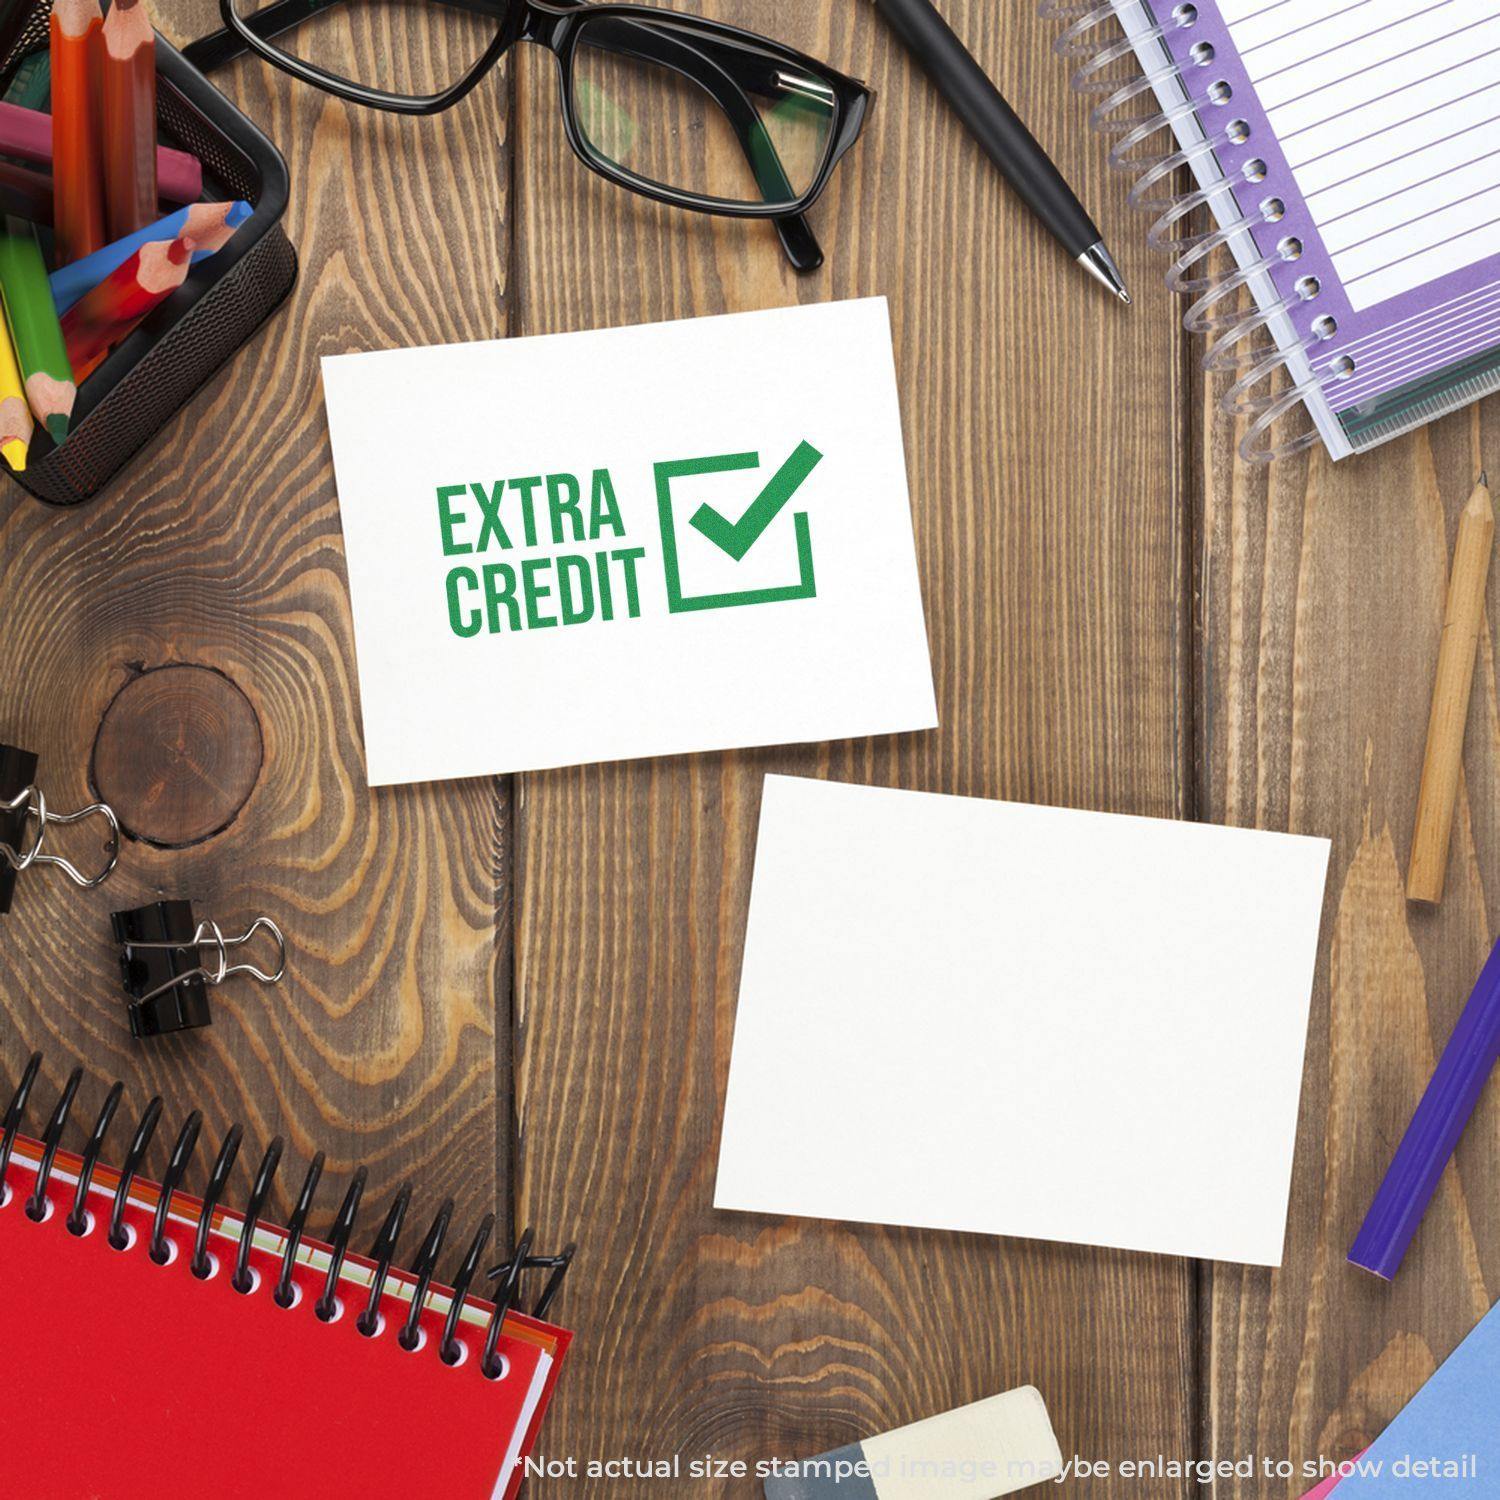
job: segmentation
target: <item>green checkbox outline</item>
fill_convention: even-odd
[[[804,511],[793,513],[800,577],[798,584],[725,593],[689,596],[682,592],[671,489],[674,479],[760,468],[759,454],[754,452],[688,460],[658,462],[654,468],[669,611],[678,613],[811,598],[817,595],[808,516]]]

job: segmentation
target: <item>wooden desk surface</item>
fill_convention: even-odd
[[[39,1113],[76,1059],[87,1066],[81,1114],[120,1076],[134,1105],[160,1090],[171,1126],[196,1102],[213,1141],[242,1118],[250,1159],[275,1131],[289,1141],[276,1212],[319,1145],[329,1152],[321,1222],[356,1162],[372,1171],[363,1242],[400,1183],[583,1246],[559,1316],[582,1333],[541,1444],[552,1457],[807,1455],[1029,1381],[1044,1391],[1066,1452],[1090,1456],[1349,1457],[1378,1432],[1500,1291],[1500,1093],[1488,1094],[1398,1283],[1389,1289],[1346,1269],[1342,1255],[1491,941],[1500,868],[1500,713],[1492,613],[1480,654],[1447,899],[1436,912],[1408,908],[1402,893],[1451,535],[1482,458],[1500,465],[1500,403],[1494,400],[1339,468],[1315,454],[1263,472],[1238,466],[1155,258],[1029,1],[946,0],[951,19],[1016,100],[1104,226],[1137,299],[1121,310],[1076,272],[1015,202],[864,4],[715,0],[712,13],[805,45],[880,91],[866,135],[814,215],[829,261],[805,281],[788,272],[770,229],[692,218],[634,200],[585,173],[564,145],[550,60],[526,48],[453,113],[413,122],[346,109],[256,62],[233,65],[221,83],[287,154],[301,278],[290,304],[106,499],[76,513],[53,513],[8,487],[0,504],[0,730],[39,752],[54,803],[86,799],[91,764],[116,787],[133,831],[114,881],[91,895],[33,873],[0,933],[5,1080],[37,1046],[48,1053]],[[710,1205],[761,778],[769,770],[1324,834],[1334,839],[1284,1270],[1261,1270],[992,1238],[716,1214]],[[317,357],[354,349],[557,331],[873,293],[891,297],[920,563],[943,728],[928,735],[675,759],[371,793],[363,785],[353,642]],[[294,950],[284,986],[222,990],[213,1029],[147,1047],[128,1040],[107,933],[108,910],[182,892],[226,923],[264,911],[284,922]],[[602,1479],[534,1483],[534,1497],[758,1494],[749,1480],[650,1486]],[[206,0],[163,0],[163,27],[182,40],[217,24]],[[1219,1482],[1220,1497],[1300,1494],[1301,1482]],[[1142,1497],[1204,1493],[1166,1480],[1129,1488]]]

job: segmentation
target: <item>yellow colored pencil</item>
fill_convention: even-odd
[[[29,445],[34,427],[16,354],[9,332],[0,319],[0,452],[14,472],[25,470]]]

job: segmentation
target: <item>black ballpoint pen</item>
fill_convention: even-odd
[[[1118,269],[1091,218],[1051,160],[929,0],[874,0],[874,5],[1013,188],[1076,261],[1123,302],[1131,301]]]

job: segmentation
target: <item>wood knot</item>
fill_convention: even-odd
[[[264,744],[257,716],[246,694],[219,670],[192,664],[174,664],[144,671],[127,682],[105,709],[96,736],[93,754],[93,781],[99,796],[113,808],[124,831],[132,837],[167,848],[181,848],[208,840],[232,823],[252,793],[264,761]]]

